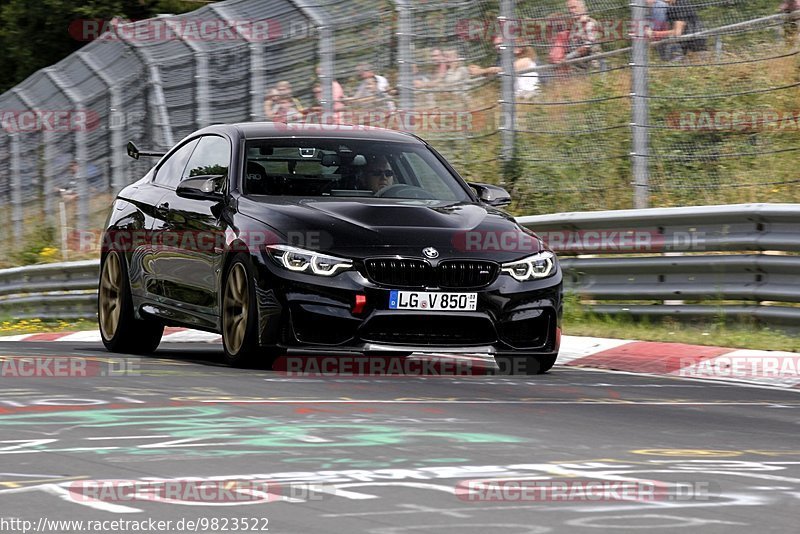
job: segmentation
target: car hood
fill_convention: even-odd
[[[529,231],[521,227],[512,217],[497,209],[472,203],[406,199],[298,199],[267,197],[253,197],[240,199],[239,212],[267,225],[289,243],[300,247],[353,257],[385,255],[423,256],[422,250],[427,247],[435,247],[441,257],[490,258],[499,261],[507,261],[538,252],[541,246],[539,240]]]

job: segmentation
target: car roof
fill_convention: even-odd
[[[278,122],[244,122],[225,125],[215,125],[207,128],[210,134],[214,129],[227,129],[226,126],[237,129],[245,139],[254,139],[268,137],[301,137],[347,139],[358,139],[382,141],[424,143],[421,139],[412,134],[383,128],[347,125],[290,124]]]

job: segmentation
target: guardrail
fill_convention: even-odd
[[[744,204],[738,205],[567,213],[517,218],[522,225],[535,231],[560,255],[566,289],[575,292],[596,312],[637,316],[688,318],[727,316],[751,318],[760,322],[800,326],[800,308],[792,305],[800,302],[800,255],[793,254],[800,251],[800,204]],[[16,318],[90,318],[95,316],[98,260],[90,260],[0,270],[0,315],[10,315]]]
[[[71,319],[92,318],[96,316],[97,289],[99,276],[99,260],[87,260],[83,261],[46,264],[0,270],[0,316],[10,316],[16,319],[40,318],[45,319]]]
[[[689,318],[726,316],[751,318],[761,322],[800,326],[800,308],[791,305],[800,302],[800,256],[791,254],[800,251],[800,204],[742,204],[734,205],[570,213],[518,218],[520,224],[535,231],[560,255],[567,289],[592,302],[590,308],[599,313],[639,316]]]

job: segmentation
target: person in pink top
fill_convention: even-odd
[[[345,110],[345,105],[343,101],[345,97],[344,91],[340,83],[336,79],[332,79],[332,96],[334,104],[333,109],[338,112]],[[317,66],[316,73],[318,80],[321,76],[322,72],[321,66]]]

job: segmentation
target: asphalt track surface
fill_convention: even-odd
[[[221,365],[218,344],[164,344],[154,357],[110,356],[96,343],[0,343],[6,373],[0,379],[0,520],[23,519],[40,532],[100,532],[89,524],[58,527],[53,521],[173,521],[169,529],[106,528],[118,532],[232,532],[397,534],[401,533],[690,532],[798,532],[800,495],[799,394],[793,391],[559,367],[544,376],[379,376],[292,376],[262,369],[233,369]],[[91,372],[82,377],[16,377],[11,366],[25,358],[52,356],[88,361]],[[179,478],[182,489],[169,502],[152,487]],[[238,487],[235,500],[226,492],[196,494],[197,485]],[[598,480],[606,491],[589,495],[576,490]],[[633,497],[613,491],[620,480],[634,487]],[[6,523],[2,532],[22,532],[20,523]],[[133,499],[119,488],[140,487]],[[117,488],[101,495],[86,488]],[[524,494],[519,487],[548,489]]]

